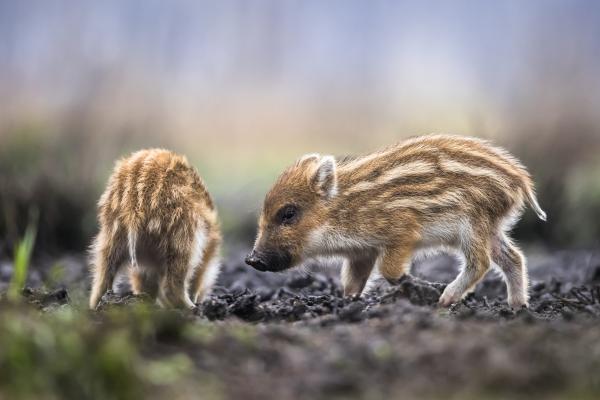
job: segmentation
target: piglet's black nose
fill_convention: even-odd
[[[267,265],[264,260],[258,252],[252,251],[245,259],[246,264],[250,265],[251,266],[260,271],[267,271],[268,269]]]
[[[261,260],[259,259],[255,251],[252,251],[251,253],[247,255],[245,259],[245,263],[254,267],[258,266],[262,264]]]

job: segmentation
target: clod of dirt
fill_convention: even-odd
[[[135,295],[131,292],[121,293],[117,293],[111,290],[110,290],[104,294],[96,308],[96,311],[101,311],[111,307],[118,306],[127,306],[135,304],[144,303],[153,304],[152,300],[149,296],[143,295]]]
[[[251,322],[259,321],[263,319],[266,313],[261,308],[258,296],[247,291],[244,291],[228,308],[228,312],[242,319]]]
[[[29,287],[25,287],[22,292],[23,297],[25,297],[28,303],[34,305],[40,309],[44,310],[68,304],[70,301],[67,290],[62,288],[49,292],[41,289],[34,289]]]
[[[365,306],[364,302],[359,301],[351,303],[346,307],[340,310],[339,315],[338,313],[340,321],[353,322],[358,322],[364,319],[363,313]]]
[[[211,320],[221,320],[226,318],[228,314],[228,304],[226,300],[214,297],[209,298],[211,299],[206,300],[196,309],[196,313],[201,316],[203,316]]]
[[[427,305],[431,306],[436,305],[446,285],[441,283],[436,283],[428,282],[412,276],[407,275],[394,287],[381,297],[380,302],[385,304],[386,303],[393,302],[400,298],[405,298],[415,305]]]

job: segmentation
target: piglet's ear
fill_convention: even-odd
[[[330,155],[326,155],[318,158],[316,165],[316,169],[313,176],[312,180],[315,190],[325,198],[330,199],[337,195],[337,181],[336,162],[334,157]]]

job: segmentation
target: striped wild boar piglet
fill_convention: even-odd
[[[528,275],[524,255],[507,235],[528,203],[541,220],[547,218],[537,202],[533,182],[525,167],[507,152],[482,140],[448,135],[431,135],[411,139],[381,151],[361,157],[336,160],[333,156],[313,154],[304,156],[281,174],[266,196],[258,224],[258,232],[253,251],[246,257],[246,263],[261,271],[281,271],[297,265],[307,258],[326,256],[344,257],[345,262],[342,268],[341,278],[345,295],[352,296],[361,294],[375,266],[383,277],[394,284],[406,273],[414,254],[431,250],[455,251],[464,256],[463,266],[457,278],[448,285],[439,299],[440,306],[448,306],[457,302],[481,280],[492,265],[496,265],[506,282],[510,307],[517,308],[528,305]]]
[[[219,268],[217,257],[221,239],[216,210],[210,195],[195,169],[189,165],[185,157],[160,149],[139,151],[118,162],[109,180],[107,188],[98,203],[100,230],[91,247],[93,284],[89,305],[92,309],[96,307],[102,295],[112,287],[117,273],[123,266],[127,266],[133,294],[145,293],[156,299],[158,303],[166,307],[193,308],[210,290],[218,274]]]

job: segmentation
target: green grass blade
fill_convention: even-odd
[[[31,223],[28,227],[23,238],[16,247],[14,253],[14,259],[13,274],[7,295],[9,300],[14,301],[18,301],[20,298],[20,294],[25,284],[28,270],[33,249],[35,242],[37,228],[35,223]]]

